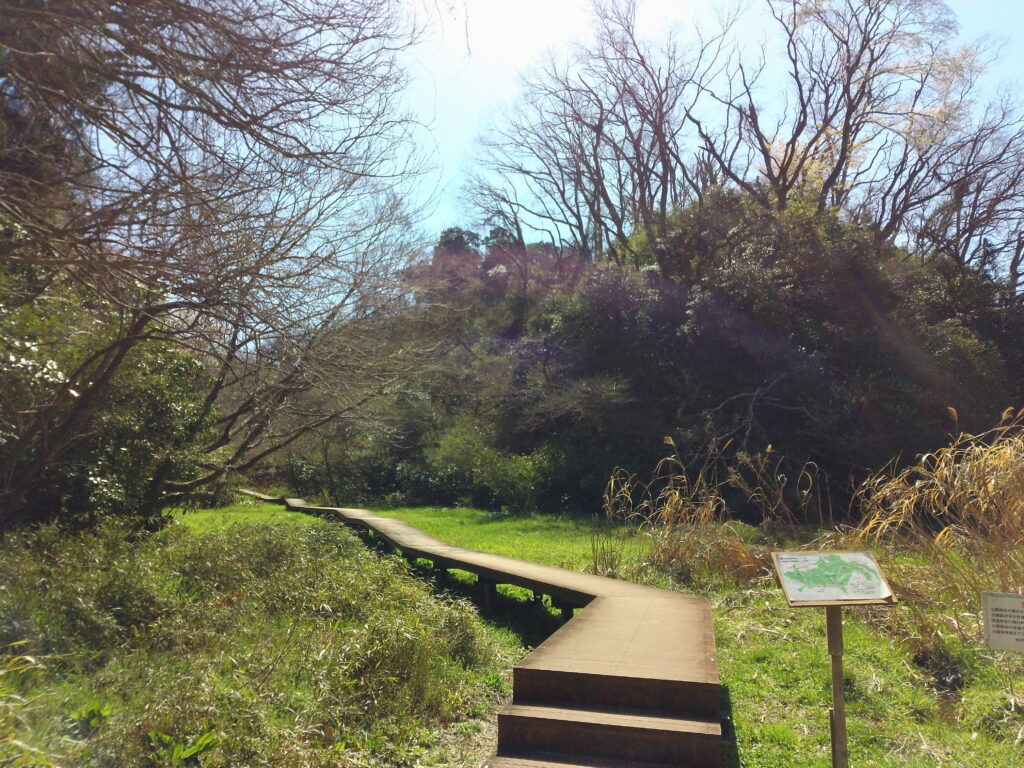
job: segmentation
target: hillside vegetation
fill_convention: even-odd
[[[902,247],[874,242],[871,232],[834,214],[798,208],[766,215],[732,192],[721,191],[672,219],[673,232],[682,244],[715,216],[729,223],[729,240],[706,244],[715,267],[690,277],[664,275],[650,265],[590,263],[515,243],[509,232],[494,229],[486,240],[456,229],[443,233],[431,257],[405,274],[410,303],[393,322],[396,334],[435,343],[432,359],[417,376],[345,423],[297,442],[269,466],[274,477],[304,496],[324,496],[338,503],[469,505],[496,510],[595,513],[610,476],[618,470],[645,477],[668,450],[689,465],[757,486],[765,472],[782,479],[778,494],[805,521],[846,517],[855,485],[889,462],[905,463],[943,443],[952,430],[982,431],[997,423],[1004,409],[1022,398],[1024,317],[1019,305],[1005,303],[1000,284],[978,271],[942,258],[920,264]],[[723,488],[732,513],[755,523],[762,511],[740,487]],[[805,496],[809,477],[815,494]]]
[[[421,581],[409,577],[401,560],[375,556],[340,525],[316,522],[302,525],[242,524],[197,535],[179,523],[156,534],[138,535],[112,523],[71,537],[52,527],[6,537],[0,550],[0,642],[5,648],[0,676],[0,766],[321,766],[413,764],[445,724],[488,710],[492,697],[505,688],[501,672],[520,651],[514,640],[483,625],[468,602],[433,595]]]

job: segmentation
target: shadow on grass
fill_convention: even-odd
[[[412,567],[412,572],[431,583],[436,592],[470,600],[477,606],[480,616],[490,623],[508,630],[515,634],[524,647],[531,649],[536,647],[562,626],[563,621],[550,605],[547,597],[542,600],[534,599],[528,590],[506,585],[499,585],[495,595],[486,596],[473,575],[460,571],[447,574],[424,565],[420,562]]]
[[[720,703],[722,730],[722,768],[739,768],[738,746],[732,714],[732,707],[731,696],[728,686],[721,684],[720,689]]]
[[[425,559],[410,563],[410,572],[431,584],[436,592],[470,600],[476,605],[482,618],[491,623],[514,633],[524,647],[532,650],[563,625],[562,617],[550,604],[550,598],[546,597],[542,600],[535,599],[528,590],[509,585],[498,585],[496,596],[487,597],[478,584],[475,575],[457,570],[450,573],[435,569]],[[380,537],[365,530],[356,530],[357,534],[367,546],[383,554],[394,554],[393,548]]]

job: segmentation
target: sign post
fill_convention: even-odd
[[[827,642],[831,665],[832,703],[829,713],[833,768],[848,768],[849,756],[846,727],[843,662],[842,605],[892,604],[895,600],[872,555],[867,552],[776,552],[772,555],[778,577],[790,606],[821,606],[825,608]]]
[[[829,713],[833,768],[848,768],[848,746],[846,728],[843,663],[843,642],[841,606],[825,606],[827,642],[831,665],[832,703]]]

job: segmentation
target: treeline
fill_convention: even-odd
[[[763,51],[743,47],[736,15],[683,38],[674,30],[653,41],[639,35],[635,1],[594,3],[592,40],[577,43],[567,57],[546,59],[524,78],[521,100],[481,140],[481,171],[466,192],[488,235],[454,229],[444,232],[432,252],[404,274],[403,336],[436,343],[438,364],[400,394],[378,403],[368,417],[291,454],[287,476],[301,490],[347,498],[470,503],[494,507],[598,510],[607,480],[616,467],[645,478],[666,454],[730,480],[735,508],[757,509],[760,489],[770,484],[805,514],[842,513],[857,480],[890,461],[906,462],[947,442],[950,433],[988,429],[1024,394],[1024,112],[1005,91],[987,102],[980,95],[985,58],[980,45],[959,45],[955,17],[942,2],[767,2],[751,13],[769,34]]]
[[[1024,313],[1004,300],[1003,286],[986,274],[949,258],[913,259],[903,248],[878,243],[871,230],[842,222],[837,214],[791,207],[779,214],[761,211],[742,192],[721,190],[700,207],[675,213],[672,234],[682,244],[701,236],[702,219],[711,218],[731,234],[728,241],[707,242],[710,267],[698,280],[668,279],[653,263],[637,268],[583,260],[550,248],[518,245],[508,232],[494,228],[486,239],[456,228],[443,233],[430,259],[406,272],[410,297],[402,332],[438,341],[435,364],[411,386],[337,432],[326,432],[282,466],[295,489],[349,500],[476,505],[491,508],[598,511],[609,478],[618,467],[645,477],[665,454],[676,453],[696,468],[712,457],[723,478],[730,471],[748,475],[746,487],[781,477],[795,508],[842,513],[850,490],[865,473],[895,458],[907,461],[947,440],[949,433],[992,425],[1009,403],[1022,402]],[[736,483],[736,509],[747,502]]]
[[[638,35],[634,2],[594,2],[592,37],[525,76],[520,105],[482,136],[477,176],[467,187],[467,211],[487,234],[448,229],[431,251],[414,232],[418,123],[402,111],[403,55],[417,39],[417,25],[402,2],[155,1],[128,7],[104,2],[19,0],[5,5],[0,36],[0,530],[55,518],[89,523],[102,513],[135,516],[158,526],[164,508],[215,501],[231,483],[260,471],[337,500],[467,501],[494,508],[597,509],[607,477],[618,467],[645,477],[667,450],[736,478],[737,506],[767,471],[791,493],[840,504],[865,470],[941,446],[950,430],[987,428],[1021,398],[1024,293],[1024,111],[1008,93],[982,99],[983,49],[957,44],[955,18],[939,0],[767,1],[750,12],[769,33],[763,54],[743,48],[738,18],[651,42]]]

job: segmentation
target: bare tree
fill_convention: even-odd
[[[577,46],[565,63],[550,57],[525,82],[522,102],[506,124],[497,127],[483,140],[486,173],[474,182],[484,206],[517,210],[530,221],[542,221],[588,256],[601,252],[620,263],[637,263],[631,236],[639,230],[650,239],[663,238],[670,211],[700,196],[713,180],[708,175],[709,165],[694,157],[685,134],[689,127],[685,119],[700,94],[699,83],[711,75],[722,36],[706,39],[693,51],[685,51],[672,34],[657,48],[639,37],[636,27],[636,2],[596,2],[594,8],[596,36],[593,44]]]
[[[46,482],[47,468],[70,455],[127,356],[140,344],[168,340],[204,360],[213,382],[205,407],[222,411],[213,448],[223,448],[198,483],[176,488],[179,493],[216,480],[291,439],[291,435],[353,406],[335,406],[279,432],[273,419],[295,394],[347,373],[346,382],[367,373],[369,362],[338,341],[389,298],[381,280],[408,249],[398,234],[410,221],[400,192],[418,170],[410,142],[415,125],[396,102],[406,79],[397,57],[417,36],[400,2],[377,0],[150,0],[146,2],[14,0],[6,4],[0,22],[0,84],[5,130],[0,139],[0,222],[17,235],[0,238],[0,258],[8,269],[31,269],[47,275],[47,286],[72,286],[84,302],[99,302],[121,318],[115,333],[94,344],[44,397],[5,421],[18,426],[0,445],[0,504],[11,521],[28,513],[33,493]],[[168,477],[165,472],[152,483],[153,498],[164,493]]]
[[[704,89],[711,102],[721,107],[734,131],[712,135],[693,111],[688,115],[723,174],[766,206],[783,210],[795,193],[810,199],[820,209],[839,209],[857,221],[875,226],[883,240],[936,227],[935,214],[946,223],[951,206],[957,209],[958,258],[966,261],[979,232],[1006,218],[1006,204],[1019,197],[1019,166],[1024,124],[1019,106],[1004,98],[979,110],[975,95],[985,62],[978,46],[955,46],[956,21],[943,2],[892,0],[805,2],[798,0],[770,0],[766,6],[778,32],[785,72],[775,72],[786,84],[782,106],[764,105],[759,86],[766,70],[765,56],[752,64],[736,54],[718,83],[711,83]],[[961,204],[971,190],[982,196],[973,207]]]
[[[584,249],[624,263],[635,258],[635,234],[642,233],[647,244],[665,239],[671,212],[701,203],[707,190],[724,184],[739,190],[767,211],[784,211],[796,197],[819,211],[836,210],[849,220],[875,229],[880,241],[895,240],[924,255],[942,253],[960,262],[993,270],[1020,294],[1020,259],[1013,255],[1021,233],[1024,112],[1008,95],[982,106],[977,100],[978,85],[986,64],[981,46],[957,46],[955,18],[941,0],[765,0],[762,11],[770,33],[763,48],[741,48],[734,40],[736,15],[725,15],[712,35],[696,30],[688,46],[671,31],[656,45],[637,36],[635,1],[600,0],[593,5],[595,43],[576,49],[566,64],[549,61],[526,82],[519,110],[484,139],[486,168],[478,188],[492,209],[516,209],[525,221],[542,221]]]

